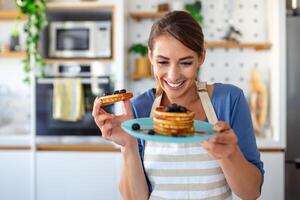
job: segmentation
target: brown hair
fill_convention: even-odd
[[[155,39],[162,35],[167,34],[171,35],[187,47],[196,52],[201,57],[204,50],[204,39],[203,32],[201,27],[198,23],[188,12],[184,11],[174,11],[167,14],[152,25],[152,26],[148,42],[148,46],[151,51],[153,50]],[[157,86],[156,94],[157,96],[162,93],[162,89]]]

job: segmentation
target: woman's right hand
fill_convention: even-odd
[[[133,118],[133,112],[132,114],[131,104],[129,100],[124,101],[125,113],[126,114],[116,116],[116,115],[107,112],[102,108],[100,107],[102,106],[99,97],[97,97],[94,102],[93,110],[92,115],[93,113],[94,120],[97,125],[101,131],[102,133],[102,137],[107,140],[113,141],[115,143],[124,147],[127,146],[131,146],[135,144],[136,144],[137,139],[125,132],[120,126],[122,122]]]

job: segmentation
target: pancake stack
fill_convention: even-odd
[[[166,107],[160,106],[155,109],[154,114],[154,131],[159,134],[163,135],[174,136],[188,136],[193,135],[195,131],[194,128],[193,121],[195,114],[194,112],[188,110],[184,107],[176,104],[171,104],[170,106]]]

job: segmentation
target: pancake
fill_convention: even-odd
[[[108,95],[100,97],[101,103],[104,106],[108,105],[121,101],[128,100],[133,97],[133,93],[129,92],[125,92],[127,93],[123,93]]]
[[[190,111],[183,107],[176,104],[172,104],[171,106],[167,108],[162,106],[157,107],[154,112],[154,119],[153,117],[154,125],[154,131],[159,134],[163,135],[174,136],[188,136],[193,135],[195,131],[193,121],[195,114],[193,111]],[[183,108],[181,112],[179,108]],[[173,110],[171,111],[165,111],[167,110]]]

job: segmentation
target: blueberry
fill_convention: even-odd
[[[112,94],[110,92],[106,92],[105,91],[104,96],[108,96]]]
[[[140,125],[137,123],[133,123],[132,125],[132,129],[135,130],[140,130]]]
[[[178,106],[176,103],[174,103],[169,106],[170,107],[174,110],[176,110]]]
[[[174,109],[170,107],[166,107],[165,111],[168,112],[173,112],[174,110]]]
[[[155,135],[155,131],[152,129],[151,128],[148,132],[149,135]]]
[[[120,92],[121,91],[118,90],[114,91],[114,94],[119,94]]]
[[[185,107],[181,106],[179,106],[178,109],[178,111],[182,113],[186,113],[187,111],[187,109]]]
[[[122,93],[126,93],[126,89],[122,89],[118,92]]]
[[[174,103],[170,105],[164,110],[167,112],[176,112],[177,110],[178,105],[175,103]]]

